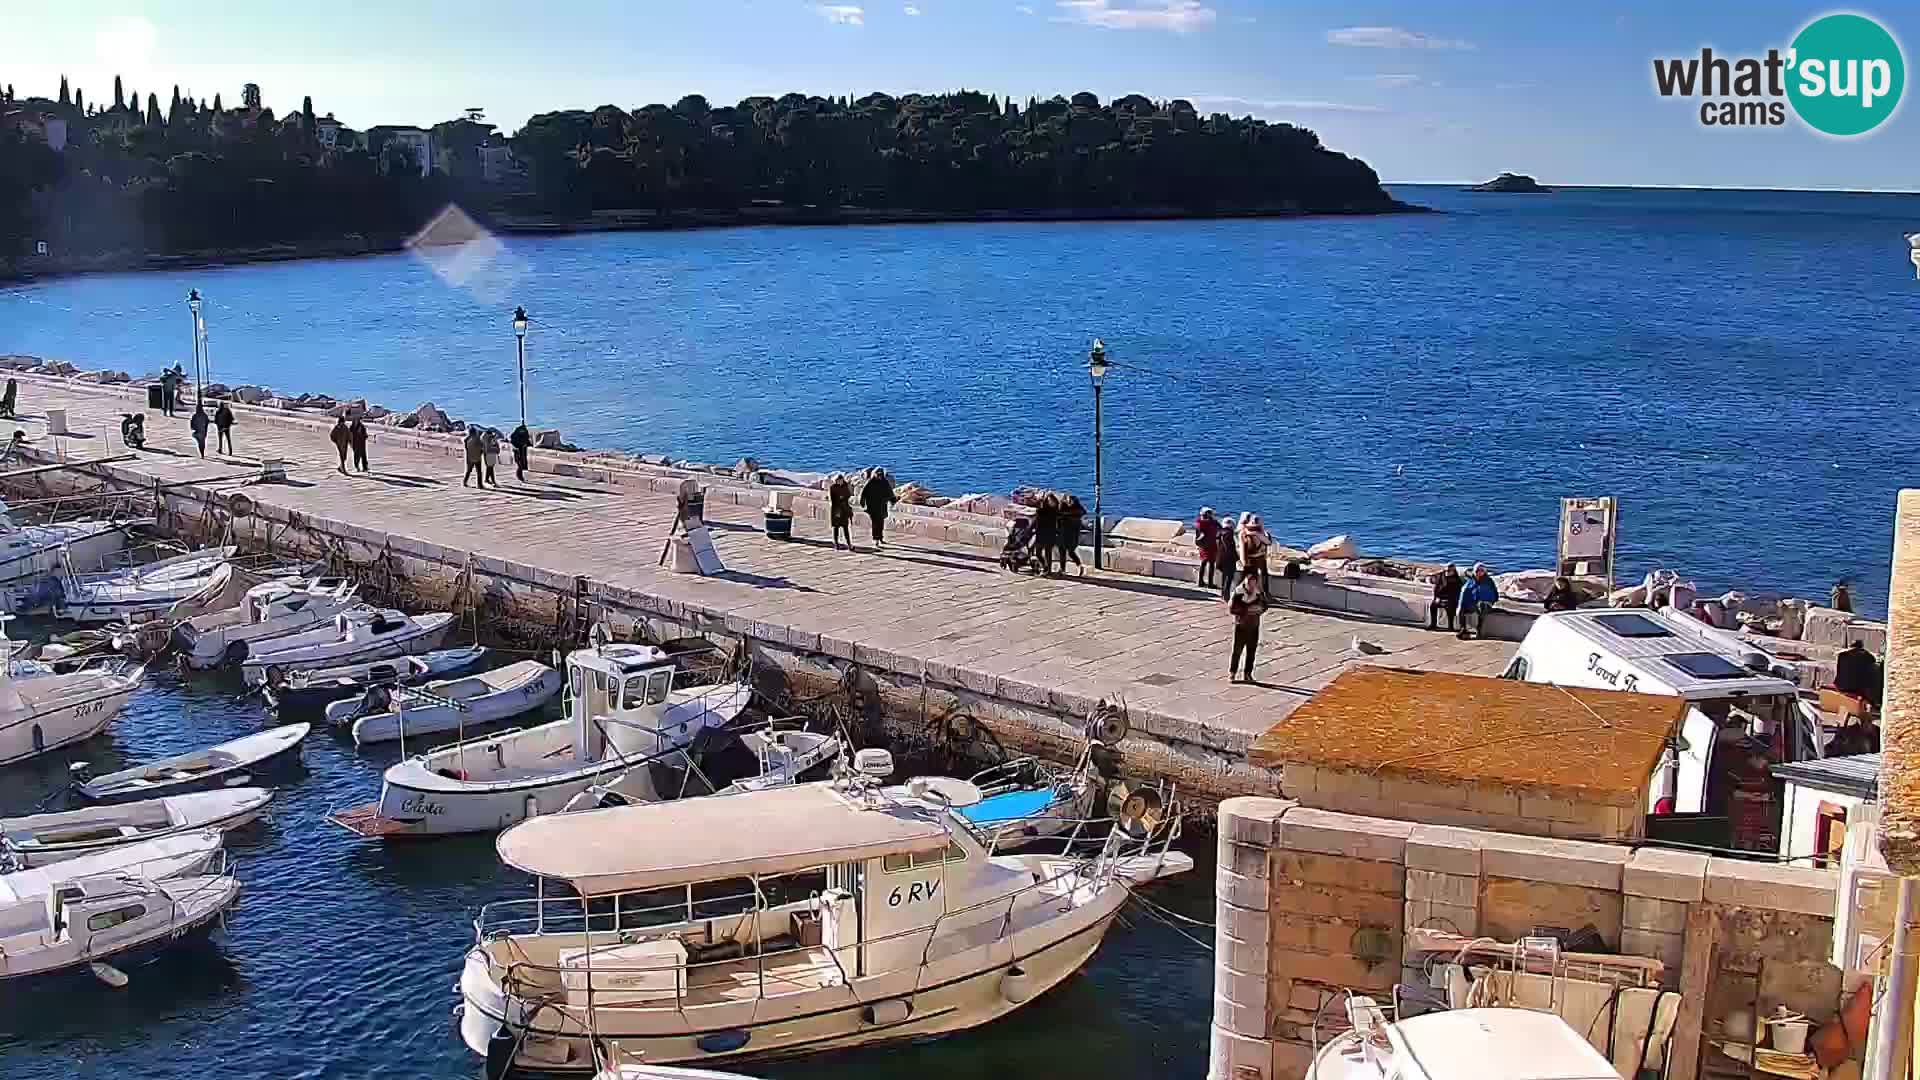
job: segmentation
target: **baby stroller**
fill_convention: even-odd
[[[1000,557],[1000,563],[1005,568],[1017,572],[1024,571],[1040,573],[1042,569],[1035,548],[1035,527],[1031,519],[1023,516],[1014,518],[1009,529],[1008,535]]]
[[[121,429],[122,440],[127,447],[133,449],[144,449],[144,414],[135,414],[123,414]]]

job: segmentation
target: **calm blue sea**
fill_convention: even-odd
[[[1117,364],[1105,398],[1107,510],[1188,518],[1200,504],[1262,512],[1281,537],[1301,544],[1350,531],[1368,553],[1487,560],[1510,570],[1550,563],[1560,496],[1612,494],[1622,499],[1625,570],[1672,567],[1705,585],[1824,595],[1837,576],[1855,578],[1864,608],[1884,605],[1894,491],[1916,473],[1920,290],[1901,235],[1920,229],[1920,195],[1583,189],[1527,197],[1410,186],[1395,193],[1445,214],[1260,221],[775,228],[507,239],[493,256],[441,267],[410,255],[71,279],[0,290],[0,348],[143,372],[192,357],[184,295],[195,286],[206,296],[215,379],[371,398],[402,409],[430,399],[455,414],[503,422],[517,413],[511,308],[529,310],[530,412],[577,443],[806,469],[883,464],[950,495],[1033,483],[1092,490],[1092,408],[1084,361],[1089,339],[1104,337]]]

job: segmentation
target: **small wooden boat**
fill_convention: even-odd
[[[473,645],[413,655],[321,668],[281,671],[262,688],[270,705],[284,713],[320,709],[332,702],[361,695],[373,686],[413,686],[461,673],[482,663],[490,653],[486,646]]]
[[[47,896],[0,905],[0,984],[61,973],[91,973],[111,986],[126,985],[125,968],[152,961],[169,946],[214,923],[238,899],[239,883],[232,877],[207,875],[152,882],[129,876],[105,875],[62,880]]]
[[[430,652],[439,649],[454,626],[455,615],[444,611],[415,617],[398,610],[358,607],[337,615],[329,625],[253,644],[241,668],[246,684],[259,687],[269,681],[269,670],[277,667],[283,671],[356,663]]]
[[[53,609],[56,616],[83,623],[105,623],[129,621],[147,617],[166,611],[182,600],[200,593],[230,573],[229,561],[238,550],[232,546],[193,552],[134,567],[98,573],[76,573],[69,564]]]
[[[288,761],[298,759],[300,747],[313,725],[302,722],[252,734],[205,749],[75,783],[74,790],[80,798],[96,803],[115,803],[250,784],[254,776],[264,773]],[[84,776],[84,764],[76,766]]]
[[[48,895],[59,882],[73,878],[103,875],[130,875],[149,882],[204,873],[222,851],[223,835],[217,830],[207,829],[128,844],[59,862],[47,867],[6,870],[10,859],[0,851],[0,904]]]
[[[139,842],[211,829],[226,832],[245,826],[265,814],[274,792],[258,787],[239,787],[110,805],[100,805],[0,820],[0,849],[16,867],[37,867]]]
[[[362,700],[335,702],[326,709],[327,720],[337,725],[350,722],[356,746],[416,736],[457,731],[468,725],[485,725],[541,708],[561,691],[563,679],[557,671],[537,661],[525,660],[483,673],[389,691],[383,687],[370,689]],[[392,709],[362,713],[383,699],[390,701]]]

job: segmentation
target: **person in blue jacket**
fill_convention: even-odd
[[[1460,591],[1457,635],[1462,641],[1472,636],[1484,636],[1484,620],[1499,598],[1498,590],[1484,563],[1476,563]]]

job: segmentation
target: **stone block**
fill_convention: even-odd
[[[1621,930],[1620,950],[1624,955],[1642,956],[1660,960],[1666,968],[1661,981],[1671,984],[1677,981],[1684,955],[1684,933],[1668,933],[1638,928],[1628,927]]]
[[[1296,804],[1288,800],[1259,797],[1237,797],[1222,801],[1218,811],[1218,824],[1223,841],[1272,847],[1278,834],[1278,824],[1282,816]]]
[[[1239,907],[1266,910],[1269,903],[1269,884],[1266,879],[1249,877],[1235,873],[1224,867],[1216,869],[1216,897],[1218,901],[1232,904]]]
[[[1301,1080],[1311,1068],[1315,1051],[1310,1045],[1295,1041],[1276,1040],[1272,1044],[1272,1080]],[[1252,1077],[1231,1077],[1222,1080],[1258,1080]]]
[[[1468,786],[1443,784],[1391,776],[1380,778],[1378,796],[1391,804],[1397,804],[1466,809]]]
[[[1301,763],[1283,763],[1280,770],[1282,790],[1295,799],[1312,798],[1317,791],[1319,770],[1315,766]]]
[[[1216,995],[1213,999],[1213,1022],[1215,1026],[1246,1037],[1261,1038],[1268,1034],[1268,1014],[1267,1003],[1263,1000],[1250,1005],[1235,1001]]]
[[[1400,897],[1386,894],[1356,892],[1310,885],[1291,886],[1276,885],[1272,893],[1272,911],[1345,919],[1359,923],[1384,926],[1396,925],[1402,915],[1402,901]]]
[[[1338,855],[1404,864],[1406,840],[1414,825],[1409,822],[1359,816],[1295,806],[1280,819],[1276,842],[1277,847],[1288,850]]]
[[[1351,955],[1327,955],[1276,948],[1270,958],[1271,970],[1284,973],[1296,985],[1301,982],[1318,983],[1334,988],[1385,992],[1389,990],[1399,971],[1397,959],[1372,965]]]
[[[1215,914],[1216,935],[1225,937],[1249,944],[1264,945],[1268,942],[1271,915],[1268,910],[1259,910],[1243,908],[1233,905],[1217,904]]]
[[[1622,928],[1670,934],[1683,934],[1685,929],[1688,905],[1680,902],[1630,895],[1625,895],[1622,913]]]
[[[1479,933],[1479,910],[1473,906],[1452,905],[1425,900],[1407,900],[1405,904],[1404,925],[1407,930],[1426,928],[1438,929],[1471,937]]]
[[[1575,930],[1592,923],[1607,942],[1617,942],[1621,926],[1622,897],[1615,890],[1488,876],[1482,879],[1479,933],[1510,941],[1531,934],[1535,927],[1550,926]]]
[[[1520,816],[1542,820],[1575,821],[1580,819],[1579,807],[1571,800],[1522,791],[1519,795]]]
[[[1242,1035],[1213,1023],[1210,1027],[1210,1039],[1208,1080],[1282,1080],[1273,1072],[1274,1048],[1272,1043],[1264,1039]]]
[[[1405,859],[1409,871],[1417,869],[1456,875],[1478,876],[1481,871],[1481,833],[1473,830],[1448,826],[1423,824],[1414,826],[1408,836]]]
[[[1477,907],[1479,877],[1409,869],[1406,873],[1406,896],[1408,900],[1422,900],[1464,907]]]
[[[1482,847],[1482,866],[1484,875],[1618,891],[1629,852],[1624,848],[1576,841],[1503,834],[1486,834]]]
[[[1518,790],[1510,787],[1487,784],[1469,785],[1467,796],[1467,809],[1486,814],[1499,815],[1515,818],[1520,817],[1520,795]]]
[[[1260,846],[1230,843],[1222,839],[1220,864],[1235,873],[1251,878],[1266,879],[1269,875],[1270,849]]]
[[[1222,972],[1259,976],[1264,979],[1269,975],[1268,960],[1271,944],[1267,930],[1263,929],[1259,940],[1247,940],[1235,937],[1216,927],[1215,944],[1216,975]],[[1271,917],[1262,914],[1262,923]]]
[[[1399,898],[1405,890],[1405,872],[1400,863],[1282,850],[1273,853],[1271,873],[1275,883],[1309,884],[1340,890],[1388,895]]]
[[[1829,917],[1833,915],[1838,875],[1836,870],[1789,865],[1768,864],[1721,858],[1709,858],[1703,891],[1705,901],[1722,905],[1768,909]]]

